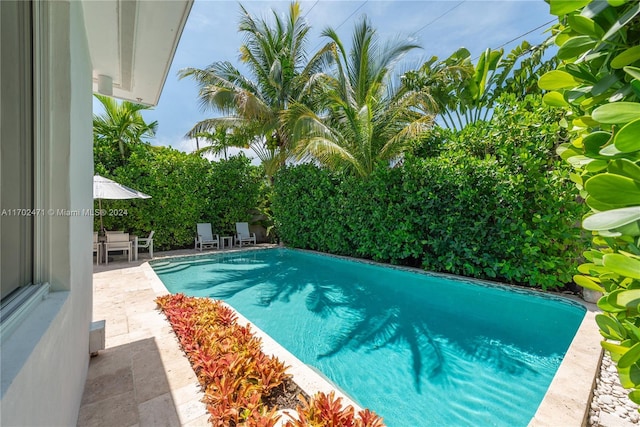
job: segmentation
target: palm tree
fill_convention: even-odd
[[[401,155],[409,141],[425,132],[432,125],[433,117],[429,112],[431,100],[426,92],[408,90],[402,86],[392,84],[391,75],[394,66],[404,54],[418,46],[399,39],[393,42],[382,44],[365,16],[355,27],[351,51],[347,52],[335,30],[327,28],[322,35],[329,38],[335,63],[335,72],[331,75],[326,74],[317,80],[322,83],[322,90],[316,91],[313,105],[298,103],[291,105],[284,115],[291,128],[297,144],[297,154],[299,159],[310,157],[331,168],[337,169],[346,168],[361,176],[369,175],[377,163],[391,161]]]
[[[250,148],[243,140],[233,133],[233,129],[227,129],[219,126],[217,127],[213,127],[211,131],[201,131],[193,133],[193,130],[186,135],[190,137],[198,139],[202,138],[210,143],[209,145],[202,148],[197,148],[197,154],[210,153],[216,156],[222,154],[226,161],[228,158],[228,149],[232,147],[243,148]]]
[[[310,28],[302,17],[299,3],[295,2],[290,5],[287,17],[281,17],[273,10],[273,23],[254,19],[241,4],[242,18],[239,25],[239,31],[245,34],[244,44],[240,47],[240,59],[248,68],[250,76],[245,76],[228,61],[215,62],[204,69],[187,68],[180,71],[180,78],[192,77],[200,87],[199,98],[202,108],[211,108],[224,116],[201,121],[195,125],[201,132],[219,126],[227,128],[241,128],[247,139],[247,144],[256,145],[265,159],[279,167],[290,157],[289,133],[281,119],[281,113],[288,108],[292,101],[303,102],[315,80],[314,76],[322,69],[329,58],[326,49],[322,49],[308,61],[306,50],[307,35]]]
[[[126,101],[119,103],[114,98],[98,94],[93,95],[100,101],[106,111],[101,115],[94,115],[93,124],[94,140],[97,142],[103,142],[115,148],[119,151],[123,162],[127,157],[127,146],[133,144],[142,143],[144,138],[154,136],[158,125],[157,121],[150,123],[146,123],[142,117],[141,112],[151,107]]]

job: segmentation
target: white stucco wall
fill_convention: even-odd
[[[75,426],[84,387],[89,359],[88,342],[92,302],[92,218],[88,216],[53,216],[48,216],[36,239],[43,245],[37,249],[42,255],[43,278],[51,284],[52,292],[22,323],[2,345],[1,354],[2,399],[0,403],[0,426]],[[89,209],[93,208],[92,191],[93,159],[92,154],[92,73],[81,2],[71,1],[46,2],[42,17],[45,22],[40,31],[45,30],[41,38],[48,46],[44,48],[45,60],[39,74],[44,95],[36,100],[42,108],[42,138],[38,146],[43,152],[43,163],[37,166],[42,188],[39,207],[57,209]]]

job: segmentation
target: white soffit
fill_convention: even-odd
[[[194,0],[83,0],[83,10],[93,71],[93,90],[98,93],[98,76],[108,76],[113,82],[112,96],[118,98],[149,105],[157,104],[171,65],[175,52]]]

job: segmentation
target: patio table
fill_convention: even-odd
[[[129,239],[132,243],[133,256],[133,260],[136,261],[138,260],[138,236],[133,235],[129,235]],[[106,236],[103,235],[98,237],[98,241],[100,242],[101,248],[104,248],[104,244],[106,241]],[[107,260],[106,259],[106,252],[104,249],[101,251],[104,256],[103,261]]]
[[[225,247],[225,242],[227,243],[227,247],[233,247],[233,237],[231,236],[221,236],[220,239],[221,248],[219,249],[224,249]]]

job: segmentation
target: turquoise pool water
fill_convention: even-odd
[[[572,302],[535,293],[389,268],[287,249],[271,249],[219,254],[152,263],[157,274],[170,292],[223,299],[304,362],[317,368],[361,405],[378,412],[389,427],[440,426],[526,426],[538,407],[585,313],[585,309]]]

